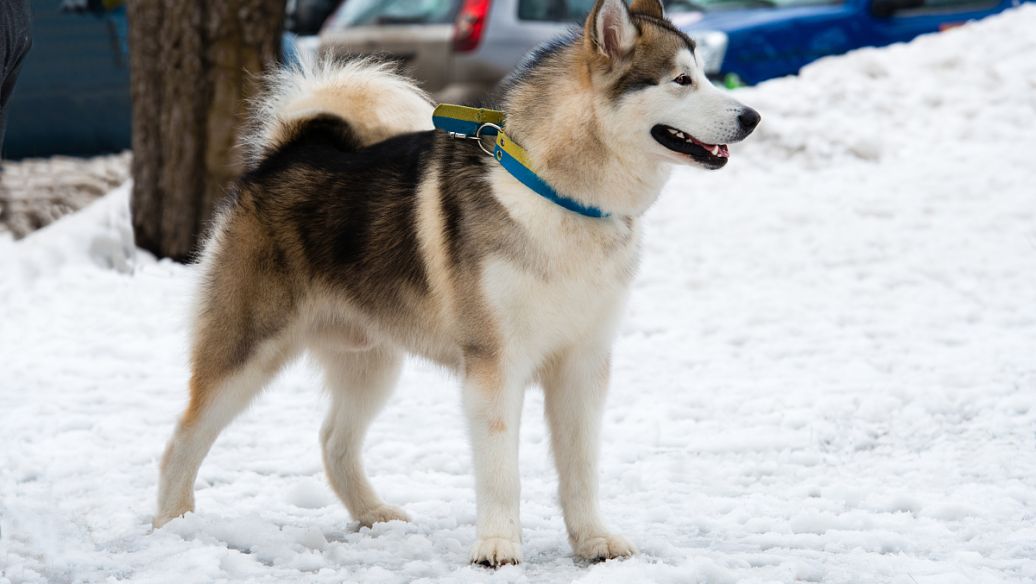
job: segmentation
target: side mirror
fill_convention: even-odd
[[[915,8],[921,8],[924,4],[924,0],[872,0],[870,8],[870,13],[877,18],[891,18],[897,11]]]

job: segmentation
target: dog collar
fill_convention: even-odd
[[[503,130],[505,115],[502,111],[447,104],[439,104],[433,112],[433,123],[436,128],[445,131],[451,136],[456,138],[477,140],[481,148],[496,159],[504,169],[527,187],[544,198],[570,211],[592,218],[605,218],[610,215],[597,207],[585,205],[574,199],[561,195],[532,170],[527,152],[510,138]],[[483,137],[496,136],[493,152],[486,149],[482,142]]]

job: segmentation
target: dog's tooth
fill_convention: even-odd
[[[717,155],[719,151],[719,147],[720,146],[716,145],[712,147],[711,151],[712,155]]]
[[[677,132],[676,135],[678,138],[683,139],[685,138],[684,134],[681,132]]]
[[[677,130],[673,128],[669,128],[669,133],[674,135],[678,133],[678,131]]]

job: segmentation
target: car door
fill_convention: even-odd
[[[858,33],[853,21],[852,6],[839,1],[817,2],[799,0],[787,3],[787,7],[764,9],[771,13],[771,20],[754,27],[746,27],[731,35],[730,46],[748,47],[744,58],[745,82],[756,83],[768,79],[797,73],[806,65],[822,57],[841,54],[853,48]]]
[[[451,54],[455,20],[460,0],[348,0],[328,20],[321,32],[319,52],[340,56],[353,55],[377,55],[399,62],[406,73],[414,77],[427,91],[438,91],[448,82],[448,66]]]
[[[881,46],[899,42],[906,42],[922,34],[936,32],[999,12],[1011,6],[1012,2],[1001,0],[916,0],[913,6],[895,10],[889,17],[874,16],[874,0],[869,0],[868,16],[871,20],[870,26],[876,39],[875,46]]]

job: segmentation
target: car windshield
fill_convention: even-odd
[[[838,4],[844,0],[662,0],[668,14],[675,14],[725,10],[757,8],[776,8],[800,6]],[[582,22],[593,6],[595,0],[519,0],[518,15],[520,20],[569,22]]]
[[[780,8],[821,5],[840,4],[843,0],[665,0],[667,13],[703,12],[707,11],[758,8]]]
[[[341,27],[386,24],[436,24],[452,22],[456,16],[459,0],[347,0],[335,17],[335,24]]]

